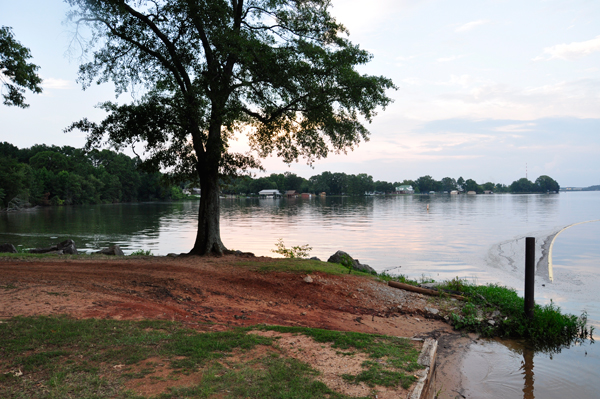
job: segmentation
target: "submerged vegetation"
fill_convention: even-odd
[[[594,326],[587,326],[587,316],[585,312],[580,316],[561,313],[561,309],[552,302],[546,305],[535,304],[533,320],[527,317],[524,308],[524,299],[513,289],[495,284],[479,285],[471,284],[461,279],[456,278],[439,286],[440,289],[448,289],[459,292],[468,298],[461,309],[451,310],[448,315],[451,322],[456,328],[476,332],[488,337],[495,336],[527,339],[537,349],[545,351],[558,350],[562,347],[587,338],[593,339]]]
[[[438,291],[440,298],[447,298],[447,294],[458,294],[464,297],[466,301],[439,302],[444,319],[453,325],[455,329],[478,333],[486,337],[499,337],[524,339],[531,343],[535,349],[543,351],[560,351],[562,347],[589,339],[593,342],[594,326],[587,326],[587,312],[578,316],[562,313],[560,308],[552,301],[546,305],[535,304],[533,320],[526,317],[524,305],[524,298],[520,297],[514,289],[496,284],[478,285],[457,277],[449,281],[445,281],[428,288]],[[409,278],[402,274],[394,276],[382,272],[377,277],[384,281],[395,281],[415,286],[419,286],[425,283],[434,283],[434,280],[423,275],[418,280]]]

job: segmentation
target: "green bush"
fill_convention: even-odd
[[[50,204],[54,206],[60,206],[64,205],[64,200],[60,199],[58,196],[55,196],[50,199]]]
[[[301,246],[294,246],[290,248],[286,248],[283,242],[283,239],[279,238],[276,244],[277,249],[271,251],[282,255],[287,258],[308,258],[309,252],[313,249],[308,244]]]
[[[440,287],[458,291],[468,297],[468,301],[459,312],[450,313],[450,319],[455,328],[461,328],[480,333],[485,336],[499,336],[528,339],[536,348],[544,350],[552,350],[592,336],[594,330],[593,326],[587,326],[587,316],[585,312],[579,317],[568,314],[562,314],[560,308],[552,302],[546,305],[535,304],[533,319],[529,319],[525,314],[524,299],[518,296],[517,292],[513,289],[495,284],[479,285],[470,284],[463,280],[455,279]],[[492,326],[484,315],[496,311],[500,312],[500,317]]]

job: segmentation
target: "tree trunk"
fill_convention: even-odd
[[[191,120],[191,131],[193,131],[193,144],[198,160],[196,167],[200,179],[201,197],[199,208],[197,234],[194,246],[188,255],[216,255],[221,256],[227,251],[220,238],[220,205],[219,168],[224,148],[221,135],[223,108],[223,104],[213,104],[207,140],[202,147],[201,133],[198,129],[199,124],[195,120],[192,112]],[[197,109],[193,101],[191,110]]]
[[[201,198],[199,207],[197,235],[193,249],[187,254],[192,255],[207,255],[212,254],[221,256],[226,249],[221,241],[220,234],[220,202],[219,197],[220,191],[217,171],[207,173],[204,171],[200,171]]]

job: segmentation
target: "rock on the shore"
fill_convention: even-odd
[[[255,254],[250,252],[244,252],[239,250],[235,250],[233,251],[229,251],[225,252],[228,254],[232,254],[236,256],[243,257],[251,258],[255,257]]]
[[[99,251],[93,253],[98,254],[100,254],[114,256],[124,256],[124,252],[121,249],[119,245],[113,245],[106,248],[102,249]]]
[[[47,254],[78,254],[74,240],[68,239],[50,247],[30,249],[29,251],[30,253]]]
[[[329,258],[327,262],[334,263],[338,263],[344,265],[344,260],[349,259],[352,263],[352,269],[372,274],[376,274],[376,271],[367,264],[361,264],[358,260],[353,258],[347,253],[343,251],[339,250]]]
[[[437,315],[439,314],[439,310],[435,308],[425,307],[425,310],[432,315]]]
[[[61,250],[66,254],[78,254],[74,241],[70,239],[69,239],[62,242],[57,245],[57,250]]]
[[[17,251],[14,245],[10,243],[6,243],[4,244],[0,244],[0,253],[17,253]]]

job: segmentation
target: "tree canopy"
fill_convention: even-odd
[[[2,26],[0,29],[0,80],[2,87],[2,91],[3,103],[8,106],[14,106],[25,108],[29,106],[25,101],[24,93],[26,88],[35,93],[41,93],[42,89],[40,85],[42,81],[37,74],[38,66],[32,63],[26,61],[31,58],[29,49],[21,45],[14,37],[11,27]]]
[[[559,184],[553,179],[550,177],[546,175],[542,175],[537,178],[535,182],[536,187],[538,192],[558,192],[560,188]]]
[[[355,68],[370,61],[371,55],[346,39],[346,29],[329,14],[330,0],[65,0],[73,7],[69,17],[77,27],[87,24],[93,35],[82,50],[92,54],[91,61],[80,66],[80,80],[85,88],[93,82],[102,83],[111,80],[120,94],[134,86],[144,94],[131,104],[121,105],[108,102],[100,105],[110,115],[99,124],[85,119],[75,123],[67,130],[80,129],[88,133],[88,146],[100,146],[105,138],[116,147],[140,143],[144,147],[146,167],[167,169],[174,177],[193,176],[199,181],[202,192],[198,220],[198,233],[191,254],[223,253],[226,249],[220,239],[219,222],[219,177],[260,165],[252,154],[232,153],[230,143],[238,134],[246,134],[251,147],[260,158],[274,153],[288,163],[304,158],[309,164],[331,152],[345,152],[369,137],[365,124],[371,122],[377,108],[385,106],[391,101],[384,91],[394,87],[389,78],[360,74]]]
[[[10,207],[11,202],[36,205],[70,205],[182,199],[186,196],[178,185],[167,185],[159,172],[146,173],[137,169],[139,161],[126,155],[105,149],[101,151],[95,150],[87,152],[80,148],[39,145],[21,149],[7,142],[0,142],[0,210]]]

